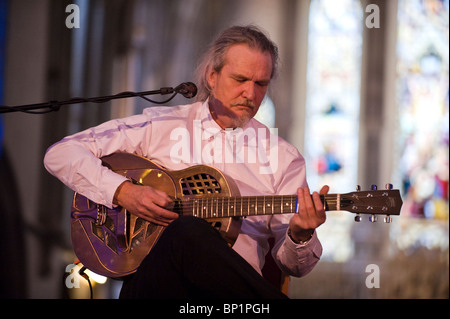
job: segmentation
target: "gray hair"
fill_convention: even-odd
[[[196,71],[196,81],[198,89],[198,93],[196,97],[196,101],[204,101],[209,97],[211,90],[207,80],[207,76],[212,69],[216,72],[220,72],[226,62],[225,59],[228,49],[232,46],[238,44],[246,44],[251,48],[270,53],[272,58],[272,71],[271,78],[273,78],[277,72],[278,62],[278,48],[260,29],[254,26],[233,26],[222,32],[219,36],[212,44],[205,53]]]

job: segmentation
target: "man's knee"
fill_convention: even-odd
[[[164,232],[165,236],[166,235],[172,236],[172,239],[187,241],[191,240],[197,237],[204,237],[212,235],[219,235],[217,231],[206,221],[200,218],[195,217],[191,216],[181,216],[176,219],[168,226]]]

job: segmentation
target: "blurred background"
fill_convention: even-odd
[[[381,190],[387,182],[400,189],[404,202],[401,217],[393,217],[392,223],[362,221],[356,224],[351,213],[330,212],[326,223],[317,230],[324,247],[323,258],[314,270],[303,279],[290,278],[290,298],[449,298],[448,182],[449,138],[449,0],[81,0],[0,0],[0,105],[14,106],[80,97],[111,95],[124,91],[149,91],[194,80],[193,73],[201,54],[220,31],[233,24],[254,24],[259,26],[280,46],[281,72],[273,82],[258,117],[270,126],[278,128],[278,134],[296,146],[307,159],[309,187],[316,190],[324,183],[331,185],[331,193],[352,192],[358,184],[365,190],[376,184]],[[0,213],[2,224],[0,235],[0,297],[8,298],[89,298],[89,290],[84,279],[80,288],[67,289],[65,283],[66,267],[75,261],[70,238],[70,210],[73,193],[44,170],[42,160],[47,148],[67,135],[111,119],[138,113],[152,104],[137,97],[98,104],[89,103],[63,106],[59,111],[40,115],[15,112],[0,114]],[[103,284],[93,282],[94,298],[117,298],[121,282],[109,279]],[[379,288],[368,288],[366,282],[373,264],[379,268]],[[177,96],[169,105],[191,103],[187,98]]]

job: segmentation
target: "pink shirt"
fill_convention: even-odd
[[[114,194],[117,188],[126,178],[102,166],[99,158],[117,152],[126,152],[141,155],[170,170],[180,170],[196,164],[207,164],[215,167],[233,179],[236,183],[242,196],[253,195],[295,195],[297,188],[306,186],[306,174],[304,160],[296,148],[277,136],[270,133],[267,127],[253,119],[243,128],[222,130],[209,113],[208,102],[192,104],[174,107],[153,107],[145,109],[142,114],[109,121],[97,126],[67,137],[50,147],[45,155],[44,164],[47,170],[70,188],[97,203],[112,208]],[[292,214],[279,214],[267,216],[251,216],[243,220],[241,231],[233,247],[246,260],[260,273],[264,264],[265,256],[269,249],[267,238],[275,237],[275,245],[272,253],[277,263],[283,271],[290,275],[301,276],[311,271],[321,256],[322,247],[315,233],[310,241],[304,244],[295,244],[287,235],[288,224]]]

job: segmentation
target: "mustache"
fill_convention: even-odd
[[[246,99],[244,100],[235,102],[230,105],[233,106],[244,106],[248,107],[255,108],[255,104],[250,100]]]

